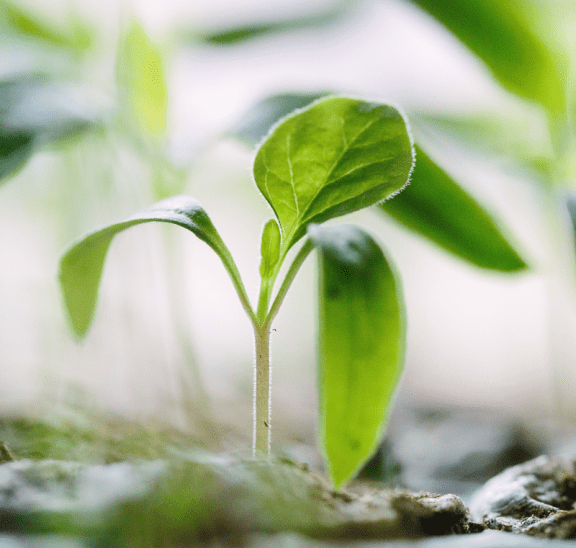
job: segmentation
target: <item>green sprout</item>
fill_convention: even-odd
[[[273,210],[274,217],[264,224],[261,241],[260,288],[257,306],[251,304],[234,260],[206,212],[194,198],[187,196],[170,197],[123,221],[90,233],[68,248],[60,262],[60,281],[73,329],[80,338],[85,335],[93,319],[104,261],[114,235],[130,227],[152,221],[176,224],[192,232],[216,252],[229,275],[253,328],[255,345],[254,455],[269,455],[271,442],[270,389],[270,329],[290,286],[306,257],[315,249],[319,258],[319,343],[319,428],[321,449],[333,484],[340,488],[370,458],[380,442],[389,407],[403,365],[406,328],[403,300],[397,275],[379,245],[365,230],[353,225],[322,226],[325,221],[371,206],[397,194],[408,182],[414,163],[414,147],[403,114],[389,105],[342,97],[327,97],[282,119],[258,147],[253,170],[255,183]],[[290,255],[291,261],[281,278],[281,269]]]

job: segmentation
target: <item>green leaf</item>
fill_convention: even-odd
[[[541,103],[555,114],[563,112],[564,108],[565,84],[557,61],[547,47],[534,32],[533,27],[523,14],[519,5],[523,3],[516,0],[460,0],[456,7],[453,0],[411,0],[417,5],[438,20],[457,36],[468,48],[484,61],[499,82],[509,90],[524,98]]]
[[[279,228],[277,222],[272,219],[265,224],[262,235],[261,244],[261,253],[260,274],[262,279],[269,277],[277,263],[280,257],[280,251],[281,237]]]
[[[186,196],[176,196],[157,203],[151,207],[121,222],[110,225],[90,233],[79,240],[68,249],[61,259],[59,277],[66,305],[75,333],[80,337],[84,336],[90,325],[94,315],[99,285],[107,252],[114,236],[130,227],[149,222],[161,222],[174,224],[189,230],[213,249],[223,262],[236,288],[247,300],[241,279],[234,262],[228,250],[204,209],[194,198]]]
[[[28,12],[14,3],[4,0],[0,0],[0,20],[4,20],[6,25],[14,31],[19,34],[42,41],[50,45],[79,51],[83,51],[87,49],[91,46],[93,40],[92,33],[83,23],[76,19],[71,20],[69,29],[61,29],[55,28],[43,21],[38,17]]]
[[[67,86],[44,80],[40,78],[23,76],[15,79],[0,81],[0,181],[15,173],[29,158],[37,148],[45,144],[66,138],[86,130],[95,123],[94,116],[86,107],[79,106],[77,91]]]
[[[16,172],[19,168],[23,166],[33,152],[33,134],[21,132],[13,133],[5,133],[0,130],[0,185],[3,178],[6,178]]]
[[[501,232],[489,215],[444,171],[427,156],[421,148],[416,147],[416,162],[410,185],[395,198],[379,205],[382,210],[405,226],[431,240],[445,249],[475,265],[485,268],[508,272],[522,270],[527,266]]]
[[[352,224],[326,228],[312,224],[308,228],[308,235],[318,250],[320,271],[319,310],[319,437],[332,482],[338,488],[351,478],[372,455],[381,440],[392,396],[403,366],[406,330],[403,298],[394,273],[377,243],[364,231]]]
[[[568,212],[571,223],[572,223],[575,236],[576,236],[576,194],[572,193],[567,193],[564,198],[564,202]],[[576,239],[575,241],[575,247],[576,245]]]
[[[340,97],[332,97],[321,100],[281,121],[273,130],[258,150],[254,164],[254,175],[257,186],[271,206],[279,222],[283,240],[282,247],[283,254],[304,234],[308,223],[317,223],[364,208],[384,199],[399,191],[407,182],[413,163],[412,143],[403,117],[396,109],[387,105]]]
[[[234,127],[228,131],[228,134],[244,141],[251,145],[255,145],[263,139],[275,123],[295,110],[303,108],[309,105],[322,97],[330,94],[324,92],[322,93],[295,93],[279,94],[273,95],[262,100],[249,109]]]
[[[529,169],[541,175],[543,179],[550,179],[553,173],[554,153],[551,146],[549,129],[539,112],[523,113],[521,117],[508,117],[489,113],[464,115],[460,114],[446,114],[415,112],[408,112],[409,120],[417,143],[440,139],[448,139],[460,148],[464,147],[474,154],[482,156],[496,156],[500,161],[511,162],[516,169]],[[429,138],[423,141],[419,138],[421,134]]]
[[[205,34],[202,39],[209,44],[218,45],[233,45],[247,40],[264,36],[271,34],[276,34],[300,29],[313,28],[317,28],[335,23],[342,19],[349,11],[354,3],[347,0],[337,0],[329,3],[327,9],[307,15],[291,17],[286,19],[246,25],[227,29],[220,31]]]
[[[159,50],[150,40],[141,26],[133,20],[120,48],[118,63],[118,81],[125,94],[125,99],[138,123],[150,134],[154,136],[162,135],[166,129],[167,107],[167,94],[163,69],[163,61]]]

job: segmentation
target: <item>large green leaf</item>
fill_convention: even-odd
[[[320,271],[319,306],[319,438],[333,484],[338,487],[350,479],[370,457],[377,447],[382,435],[393,393],[403,366],[405,339],[405,320],[403,300],[398,282],[380,247],[367,233],[353,225],[322,227],[314,224],[308,226],[308,235],[318,250]]]
[[[422,149],[417,147],[417,159],[411,182],[397,197],[380,205],[381,209],[400,223],[431,240],[450,252],[480,267],[503,271],[516,271],[526,268],[526,264],[507,241],[489,215],[444,171],[427,156]]]
[[[48,81],[39,77],[24,76],[0,82],[0,181],[17,171],[24,164],[37,148],[47,143],[60,140],[83,131],[95,123],[95,116],[85,104],[80,104],[78,91],[68,86]]]
[[[283,239],[282,246],[285,253],[304,233],[309,222],[317,223],[364,208],[385,199],[401,189],[407,182],[413,163],[412,143],[403,117],[396,109],[387,105],[340,97],[331,97],[319,101],[281,121],[273,130],[258,150],[254,164],[254,175],[257,186],[272,207],[278,219]]]
[[[157,203],[153,206],[121,222],[110,225],[90,233],[76,242],[66,251],[61,260],[59,276],[65,302],[75,333],[81,337],[87,332],[94,315],[99,285],[107,252],[114,236],[130,227],[149,222],[162,222],[178,225],[189,230],[213,249],[219,256],[237,288],[243,288],[239,273],[229,252],[207,214],[201,206],[194,198],[187,196],[176,196]]]
[[[152,43],[141,26],[137,21],[133,19],[119,49],[118,68],[118,80],[124,94],[123,96],[133,115],[140,125],[151,135],[162,135],[166,128],[167,106],[167,95],[163,67],[163,61],[159,48]]]
[[[563,111],[564,107],[565,86],[558,62],[547,47],[536,34],[519,7],[523,2],[516,0],[460,0],[456,6],[454,0],[410,0],[426,11],[449,29],[469,48],[486,63],[498,81],[508,89],[522,97],[541,103],[555,114]]]

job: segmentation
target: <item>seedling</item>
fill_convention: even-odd
[[[60,280],[74,332],[80,337],[86,334],[94,315],[98,288],[107,252],[114,236],[129,227],[152,221],[176,224],[189,230],[214,250],[226,269],[253,328],[255,344],[254,453],[267,455],[270,451],[270,328],[301,265],[314,248],[319,256],[319,369],[319,440],[333,484],[338,487],[349,480],[374,451],[380,441],[390,401],[402,368],[405,339],[404,306],[397,277],[378,244],[362,229],[354,225],[322,226],[323,222],[372,205],[393,196],[407,184],[414,161],[413,146],[404,117],[394,108],[388,105],[341,97],[328,97],[286,117],[275,126],[258,148],[253,169],[255,183],[273,210],[274,216],[264,226],[261,239],[260,290],[256,307],[251,304],[233,258],[207,214],[194,198],[183,196],[169,198],[125,220],[90,233],[72,245],[60,261]],[[290,254],[293,260],[280,278],[281,269]]]

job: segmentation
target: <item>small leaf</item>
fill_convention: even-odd
[[[391,400],[403,366],[405,339],[405,318],[402,294],[394,273],[377,243],[364,231],[352,224],[326,228],[313,224],[308,226],[308,235],[318,250],[320,267],[319,314],[319,437],[332,482],[338,488],[351,478],[372,455],[381,439]]]
[[[243,287],[237,269],[229,252],[207,214],[195,199],[187,196],[177,196],[163,201],[121,222],[104,227],[85,236],[75,243],[66,251],[61,260],[59,276],[65,302],[75,333],[80,337],[84,336],[90,325],[94,315],[99,285],[107,252],[114,236],[125,229],[147,222],[162,222],[178,225],[189,230],[213,249],[221,259],[236,286]]]
[[[133,20],[119,52],[118,67],[118,82],[123,86],[127,101],[137,121],[149,133],[155,136],[163,134],[166,128],[167,104],[167,94],[164,75],[162,58],[159,50],[149,39],[144,30],[137,22]]]
[[[266,135],[274,124],[279,120],[297,109],[304,108],[322,97],[329,95],[328,93],[289,93],[285,94],[279,94],[270,96],[260,101],[248,110],[240,120],[228,133],[228,134],[244,141],[251,145],[255,145],[261,141]]]
[[[287,251],[305,232],[307,223],[317,223],[364,208],[385,199],[401,189],[407,182],[413,163],[412,143],[403,117],[396,109],[387,105],[340,97],[331,97],[317,102],[285,119],[276,126],[258,150],[254,164],[254,175],[256,184],[275,212],[283,237],[283,252]]]
[[[516,0],[461,0],[455,8],[454,0],[412,0],[412,2],[422,8],[452,31],[465,45],[484,61],[499,82],[509,90],[527,99],[541,103],[555,114],[563,112],[564,106],[565,86],[563,77],[557,61],[549,50],[536,34],[518,6],[524,3]]]
[[[260,274],[263,279],[269,276],[278,262],[280,255],[281,236],[277,222],[272,219],[265,224],[262,235],[261,244],[261,253]]]
[[[416,162],[410,185],[395,198],[380,205],[381,209],[400,223],[431,240],[450,252],[480,267],[508,272],[520,270],[527,266],[502,234],[491,218],[477,203],[417,146]]]

